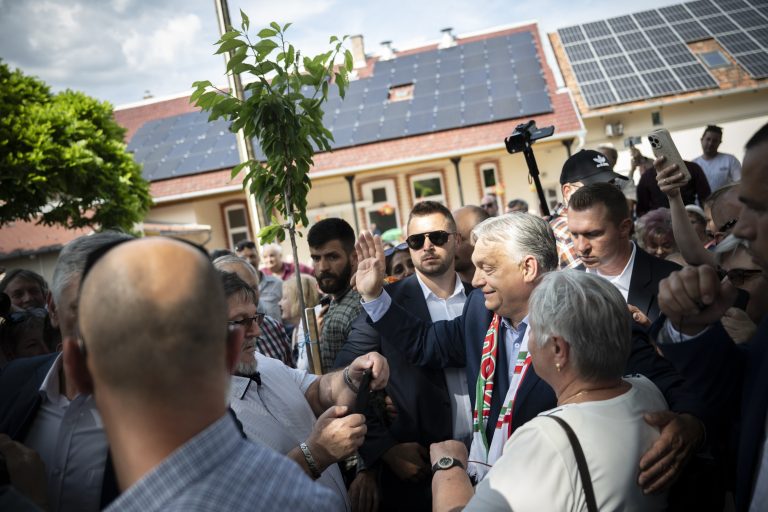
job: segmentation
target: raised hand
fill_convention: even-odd
[[[349,366],[349,373],[350,377],[356,386],[359,386],[361,381],[364,370],[370,368],[372,371],[371,390],[383,389],[387,384],[389,376],[389,366],[385,357],[377,352],[371,352],[355,359]]]
[[[378,235],[374,236],[368,230],[361,233],[355,246],[358,261],[357,270],[355,278],[355,286],[365,302],[376,299],[381,293],[383,286],[386,265],[384,251],[381,239]]]
[[[349,407],[343,406],[333,406],[324,412],[317,420],[309,438],[306,442],[318,465],[322,471],[330,465],[352,455],[363,442],[367,429],[365,422],[365,417],[361,414],[351,414],[346,416]]]
[[[659,188],[670,198],[679,196],[681,187],[685,186],[688,182],[686,174],[678,168],[678,164],[666,165],[666,158],[662,156],[654,160],[654,167],[657,173],[656,177]]]

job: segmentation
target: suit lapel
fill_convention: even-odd
[[[632,271],[627,303],[635,306],[647,315],[649,313],[653,300],[653,296],[648,291],[648,287],[652,280],[652,273],[650,256],[641,249],[636,246],[635,259]]]

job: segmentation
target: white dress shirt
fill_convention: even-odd
[[[71,402],[60,390],[60,374],[62,370],[62,357],[60,354],[46,376],[40,388],[42,402],[23,444],[38,452],[45,465],[48,482],[49,511],[99,511],[104,471],[108,450],[108,446],[101,419],[91,395],[77,395]]]
[[[630,287],[636,252],[636,247],[634,242],[630,242],[632,245],[632,251],[629,260],[620,274],[613,276],[605,274],[596,269],[587,268],[586,272],[596,274],[612,283],[620,292],[627,302]]]
[[[445,368],[444,372],[451,403],[451,415],[453,423],[453,439],[469,442],[472,434],[471,407],[468,391],[466,373],[463,368]],[[416,273],[417,280],[421,288],[432,322],[444,320],[451,320],[461,315],[467,298],[462,281],[456,273],[454,292],[448,298],[442,299],[433,293],[422,280],[418,273]]]

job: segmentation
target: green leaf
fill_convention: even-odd
[[[249,20],[248,16],[244,13],[242,9],[240,10],[241,20],[241,26],[243,31],[247,31],[249,28]]]
[[[239,39],[230,39],[223,42],[219,47],[215,54],[220,54],[236,49],[240,47],[246,46],[246,43]]]
[[[218,44],[229,39],[233,39],[243,34],[239,31],[235,30],[230,30],[223,34],[217,43]]]
[[[279,26],[277,30],[275,30],[265,28],[259,31],[257,35],[261,38],[268,38],[276,36],[278,32],[279,28]]]
[[[338,41],[338,37],[334,35],[332,35],[329,40],[329,44],[331,44],[337,41]]]
[[[345,57],[345,68],[350,72],[353,68],[354,63],[352,54],[350,50],[346,50],[344,55]]]
[[[243,168],[250,165],[251,161],[249,160],[250,161],[243,162],[239,164],[234,167],[233,168],[231,172],[231,179],[234,179],[240,172]]]
[[[274,21],[270,23],[270,27],[272,27],[276,32],[280,32],[280,26]]]
[[[288,22],[290,23],[286,23],[283,27],[282,32],[286,32],[288,29],[292,24],[292,23]]]
[[[289,45],[287,54],[286,59],[286,66],[290,66],[294,63],[295,51],[293,46]]]

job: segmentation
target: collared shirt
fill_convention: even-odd
[[[607,275],[600,272],[599,269],[586,268],[588,273],[594,273],[607,280],[619,290],[626,301],[627,301],[630,287],[632,274],[636,252],[636,247],[634,242],[630,242],[632,245],[632,251],[629,260],[620,274],[613,276]]]
[[[40,387],[42,402],[23,444],[38,452],[45,465],[48,482],[48,493],[49,509],[53,511],[99,511],[104,471],[107,458],[108,446],[101,420],[91,395],[77,395],[71,402],[60,390],[60,374],[62,370],[62,355],[58,356]]]
[[[258,351],[267,356],[278,360],[289,366],[293,366],[291,343],[285,331],[283,324],[270,316],[265,316],[261,328],[262,334],[256,338],[256,343]]]
[[[353,322],[361,310],[360,297],[359,293],[349,288],[341,297],[332,299],[331,303],[323,321],[320,343],[321,363],[324,374],[334,368],[334,362],[337,354],[347,339]]]
[[[230,388],[230,405],[241,422],[245,433],[249,440],[255,440],[263,443],[281,454],[286,454],[310,437],[316,421],[316,417],[306,398],[306,393],[310,386],[318,377],[301,370],[289,368],[276,360],[256,354],[261,381],[259,385],[245,377],[233,376]],[[346,489],[338,464],[332,464],[323,473],[318,481],[332,490],[344,501],[348,501]]]
[[[711,191],[715,191],[720,188],[731,183],[740,181],[741,177],[741,165],[736,157],[730,154],[718,152],[715,157],[711,159],[706,159],[702,154],[693,161],[700,166],[706,176],[710,186]]]
[[[108,507],[108,511],[135,512],[209,510],[245,511],[260,510],[338,510],[343,506],[338,497],[323,486],[314,482],[293,462],[261,444],[248,441],[242,438],[229,413],[225,415],[176,450],[129,488]]]
[[[459,440],[469,440],[472,434],[471,407],[468,391],[466,373],[463,368],[444,368],[446,383],[451,401],[451,413],[453,421],[453,438]],[[455,286],[453,292],[448,298],[442,299],[433,293],[423,281],[417,271],[416,276],[424,297],[432,321],[449,320],[461,315],[467,298],[465,290],[460,278],[456,273]]]
[[[278,278],[260,271],[259,290],[259,308],[263,313],[276,319],[281,319],[281,311],[279,303],[282,298],[282,288],[283,282]]]
[[[581,261],[576,253],[570,231],[569,232],[567,221],[567,210],[563,204],[558,204],[554,210],[552,215],[547,219],[555,235],[560,269],[574,268],[580,265]]]

